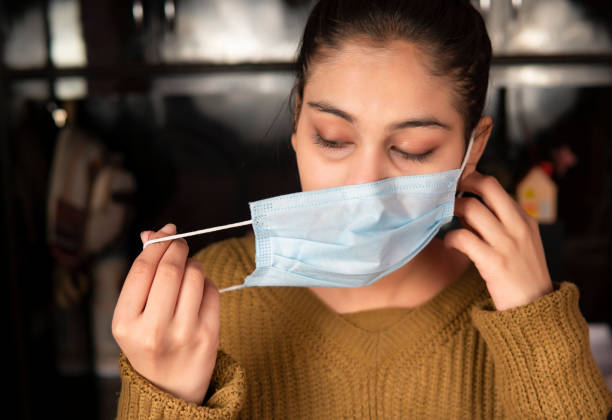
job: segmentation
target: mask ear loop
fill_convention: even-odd
[[[199,235],[232,228],[244,226],[252,224],[252,220],[247,220],[249,221],[245,221],[232,224],[215,227],[179,234],[169,236],[161,238],[154,239],[148,241],[143,244],[143,249],[150,244],[155,243],[172,240],[185,237]],[[244,283],[239,285],[233,286],[218,290],[220,294],[228,291],[241,289],[245,287]]]
[[[246,286],[243,282],[243,284],[232,286],[220,289],[217,291],[221,294],[229,291],[238,290],[242,289],[246,287]]]
[[[464,157],[462,164],[460,168],[460,172],[458,180],[459,183],[459,181],[467,163],[473,144],[474,139],[475,131],[472,131],[472,132]],[[460,191],[457,196],[459,198],[463,196],[463,191]]]
[[[150,244],[155,243],[172,240],[185,237],[199,235],[232,228],[244,226],[253,224],[251,220],[241,222],[227,225],[210,228],[179,234],[169,236],[161,238],[154,239],[148,241],[143,244],[143,249]]]

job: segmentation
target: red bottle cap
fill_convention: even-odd
[[[552,163],[548,161],[544,161],[539,164],[540,167],[547,175],[552,176],[553,172],[553,165]]]

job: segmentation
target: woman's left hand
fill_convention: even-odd
[[[506,192],[494,177],[484,175],[474,171],[463,179],[460,190],[476,194],[483,199],[485,205],[475,198],[457,198],[455,204],[455,215],[461,219],[464,228],[448,232],[444,239],[446,246],[454,248],[467,255],[474,263],[486,283],[490,295],[497,310],[504,310],[527,304],[553,291],[552,284],[546,261],[537,221],[526,213]]]

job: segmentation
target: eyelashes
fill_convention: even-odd
[[[433,150],[428,151],[422,154],[411,154],[397,149],[393,149],[395,152],[399,154],[402,159],[409,160],[419,162],[424,162],[433,152]]]
[[[341,142],[332,141],[322,138],[318,133],[314,135],[314,143],[325,148],[338,149],[343,148],[345,143]]]
[[[421,154],[413,154],[402,151],[396,148],[390,149],[395,153],[402,159],[417,162],[422,162],[426,160],[434,152],[431,150]],[[322,138],[317,132],[313,138],[315,144],[323,148],[336,150],[341,149],[345,147],[345,143],[343,142],[327,140],[328,139]]]

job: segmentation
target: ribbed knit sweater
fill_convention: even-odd
[[[587,324],[579,311],[577,287],[571,283],[555,283],[553,292],[527,305],[504,311],[495,311],[484,282],[472,265],[463,275],[426,303],[416,308],[386,308],[343,314],[334,312],[306,287],[253,287],[221,294],[220,349],[208,394],[201,406],[181,400],[157,388],[138,374],[123,354],[120,358],[122,388],[118,403],[118,419],[344,419],[604,419],[612,407],[612,393],[607,387],[590,351]],[[253,237],[227,239],[209,246],[195,255],[204,265],[207,274],[219,288],[239,284],[255,269],[255,250]]]

